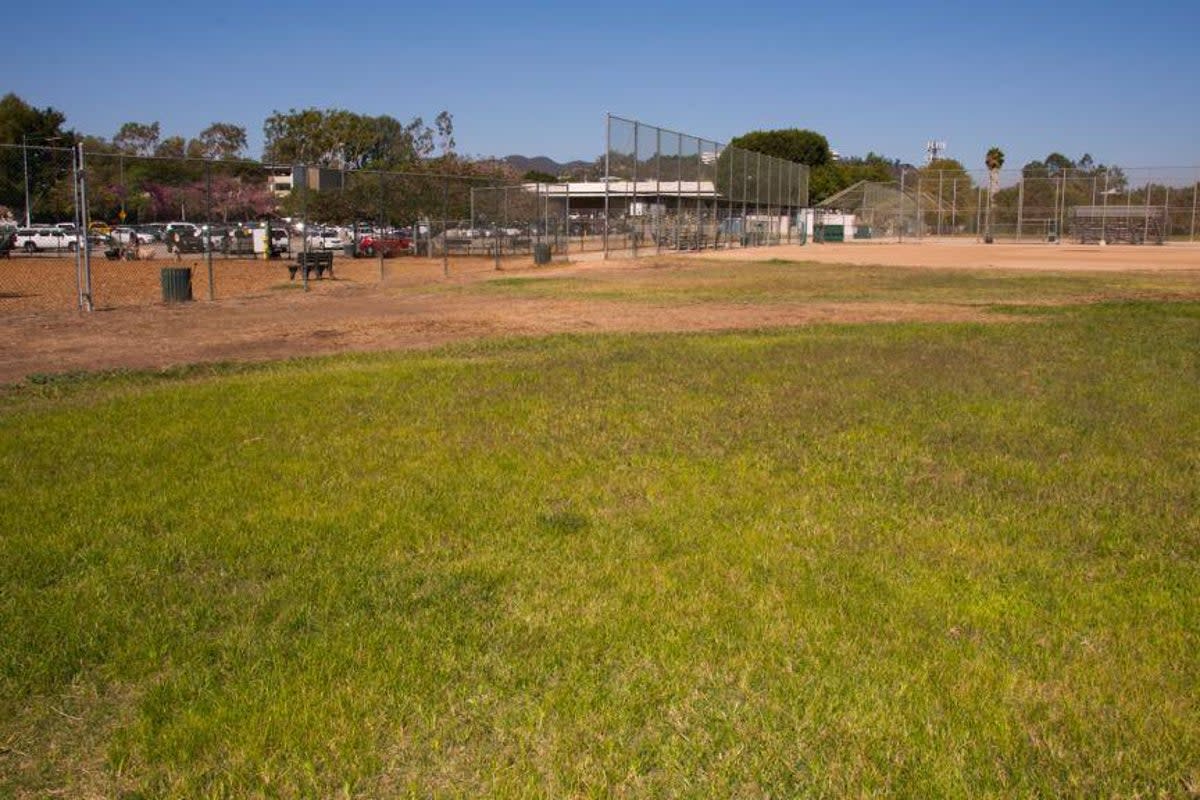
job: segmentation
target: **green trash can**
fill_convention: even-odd
[[[537,265],[549,264],[551,260],[551,249],[549,244],[539,243],[534,246],[534,263]]]
[[[191,278],[192,274],[191,268],[172,268],[161,268],[161,285],[163,302],[168,303],[187,302],[193,299]]]

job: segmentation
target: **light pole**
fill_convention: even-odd
[[[24,177],[25,209],[25,228],[31,227],[31,214],[30,191],[29,173],[27,152],[28,138],[27,134],[22,133],[22,146]],[[43,143],[62,140],[62,136],[53,136],[42,139]]]

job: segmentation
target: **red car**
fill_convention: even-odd
[[[411,253],[413,244],[411,237],[403,235],[392,235],[368,234],[359,239],[357,255],[361,257],[373,257],[380,254],[386,258]]]

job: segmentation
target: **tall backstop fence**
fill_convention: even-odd
[[[600,185],[581,187],[567,217],[573,221],[588,221],[593,232],[598,229],[604,252],[637,255],[647,252],[681,251],[766,245],[798,241],[803,237],[798,212],[808,204],[809,170],[804,165],[609,114],[606,134],[605,177]]]
[[[1105,167],[1093,169],[1024,169],[991,174],[985,171],[899,169],[896,181],[862,181],[817,202],[813,222],[815,239],[871,239],[910,241],[934,238],[1033,243],[1046,242],[1157,244],[1196,241],[1200,192],[1200,168],[1129,168]]]

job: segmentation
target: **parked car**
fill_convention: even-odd
[[[165,226],[163,236],[168,253],[179,252],[183,253],[190,252],[203,252],[202,232],[199,226],[191,223],[172,222]]]
[[[309,250],[338,250],[342,249],[345,243],[336,229],[328,228],[315,228],[309,230],[306,236],[307,245]]]
[[[166,226],[161,223],[147,223],[134,226],[135,230],[140,234],[145,234],[151,236],[154,242],[159,242],[163,241],[163,234]]]
[[[14,247],[23,250],[28,253],[43,251],[63,251],[74,252],[77,247],[77,239],[74,232],[69,232],[57,227],[18,228],[14,242]]]
[[[383,257],[392,257],[404,254],[410,254],[413,250],[413,242],[410,236],[373,234],[360,238],[355,255],[363,257],[371,257],[382,254]]]
[[[290,253],[291,249],[290,235],[286,227],[273,225],[270,229],[270,237],[271,247],[273,254]]]
[[[112,229],[110,236],[118,243],[127,245],[131,244],[144,245],[155,243],[155,238],[151,233],[139,230],[137,228],[126,226],[121,226]]]
[[[165,225],[163,238],[167,245],[167,252],[174,252],[176,243],[189,240],[186,245],[181,244],[179,248],[180,252],[203,252],[203,247],[200,238],[202,234],[200,227],[196,224],[184,222],[172,222]]]

